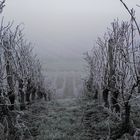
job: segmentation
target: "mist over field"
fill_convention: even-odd
[[[100,0],[55,0],[30,0],[26,1],[22,0],[7,0],[5,9],[2,14],[3,14],[5,18],[5,22],[14,20],[15,24],[23,23],[24,31],[25,34],[34,45],[35,51],[43,61],[43,65],[48,69],[61,70],[83,70],[83,53],[91,49],[94,45],[98,36],[103,36],[103,35],[107,28],[114,19],[119,18],[121,21],[122,17],[125,20],[129,18],[129,16],[119,1],[113,0],[108,0],[104,1]],[[136,8],[137,12],[136,14],[139,15],[139,7],[135,6],[140,2],[137,0],[132,0],[134,1],[126,0],[128,6]]]
[[[112,21],[116,18],[122,19],[128,19],[129,16],[124,11],[123,6],[117,1],[107,0],[103,2],[102,0],[86,0],[88,1],[82,0],[41,0],[43,1],[38,0],[34,1],[34,0],[23,1],[23,0],[11,0],[7,1],[5,9],[3,13],[5,17],[5,22],[10,20],[11,22],[13,19],[16,24],[24,23],[20,26],[26,27],[24,31],[26,35],[35,45],[35,53],[37,53],[42,62],[44,69],[48,71],[49,77],[51,77],[52,70],[55,75],[59,75],[63,79],[65,79],[67,75],[71,76],[71,80],[65,84],[71,89],[72,89],[71,94],[73,94],[73,82],[71,83],[75,77],[81,78],[79,75],[84,71],[86,66],[83,57],[83,53],[90,50],[94,45],[98,36],[100,36],[106,29],[110,25],[110,21]],[[129,6],[133,6],[137,8],[135,4],[139,1],[131,1],[127,0]],[[68,74],[59,74],[62,72],[66,73]]]

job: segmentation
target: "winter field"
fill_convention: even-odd
[[[76,71],[50,71],[52,72],[48,72],[47,78],[48,78],[55,92],[55,97],[58,98],[74,98],[80,96],[82,92],[83,82],[82,78],[83,80],[82,72]]]

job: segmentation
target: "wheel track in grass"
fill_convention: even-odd
[[[81,121],[82,113],[80,109],[80,107],[77,102],[77,99],[73,98],[69,98],[71,99],[60,99],[54,102],[52,102],[48,103],[48,113],[45,118],[41,120],[39,128],[40,135],[36,138],[39,140],[82,140],[81,136],[83,132],[82,133],[82,128]],[[85,140],[84,138],[83,140]]]

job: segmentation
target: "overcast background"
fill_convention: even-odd
[[[82,54],[93,47],[95,43],[98,36],[102,36],[106,30],[106,28],[110,26],[110,24],[113,20],[117,18],[126,20],[130,18],[122,5],[119,0],[6,0],[6,6],[4,9],[3,14],[5,18],[5,22],[15,20],[15,25],[20,23],[24,23],[25,28],[24,32],[28,40],[35,44],[35,51],[41,59],[44,65],[48,67],[48,69],[59,69],[63,70],[67,69],[80,70],[83,64],[81,59],[83,58]],[[140,0],[125,0],[129,7],[133,7],[136,9],[137,15],[140,15],[140,8],[136,7],[136,4],[140,4]]]

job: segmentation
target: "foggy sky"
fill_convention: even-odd
[[[113,20],[117,18],[126,20],[130,18],[122,5],[119,0],[7,0],[6,5],[4,9],[3,14],[5,18],[5,22],[14,20],[15,24],[24,23],[25,30],[23,31],[28,39],[35,44],[35,50],[43,61],[49,65],[47,66],[51,66],[52,62],[58,65],[60,64],[62,65],[68,63],[72,66],[76,66],[76,63],[80,63],[82,57],[82,53],[92,48],[94,45],[98,36],[102,36],[106,30],[106,28],[110,26],[110,24]],[[130,8],[135,7],[138,16],[140,13],[140,8],[136,7],[136,4],[140,4],[140,0],[124,0]]]

